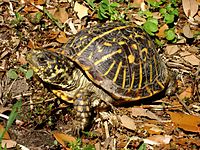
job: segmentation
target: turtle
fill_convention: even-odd
[[[171,72],[159,54],[154,41],[142,28],[134,24],[127,23],[111,22],[113,23],[96,24],[98,25],[83,29],[73,36],[69,38],[68,42],[61,48],[55,51],[51,51],[44,48],[34,49],[27,55],[27,59],[31,67],[37,76],[44,82],[48,84],[54,94],[56,94],[61,99],[73,104],[76,115],[74,122],[74,127],[77,131],[84,130],[90,123],[90,118],[94,108],[101,107],[105,107],[110,104],[129,102],[143,99],[147,100],[154,95],[166,89],[166,95],[172,95],[175,88],[175,81],[172,77]]]

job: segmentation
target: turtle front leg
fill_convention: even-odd
[[[91,101],[90,96],[93,94],[83,93],[81,94],[79,94],[75,97],[77,97],[74,101],[74,109],[76,114],[76,118],[73,122],[73,130],[74,134],[79,135],[81,130],[84,130],[89,124],[90,119],[91,115]]]

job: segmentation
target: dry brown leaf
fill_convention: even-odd
[[[198,66],[200,64],[200,60],[195,56],[194,55],[191,55],[183,57],[184,60],[195,66]]]
[[[58,142],[65,148],[67,148],[67,145],[66,144],[70,142],[75,142],[76,140],[74,137],[69,135],[65,134],[55,131],[53,134],[53,135]]]
[[[25,13],[35,12],[39,12],[39,10],[35,7],[31,5],[26,5],[23,10]]]
[[[169,29],[168,28],[168,26],[169,25],[165,24],[161,27],[160,27],[159,31],[156,35],[159,37],[160,37],[164,38],[165,36],[165,30]]]
[[[77,11],[77,15],[79,19],[81,19],[86,16],[88,15],[88,8],[80,4],[76,1],[75,3],[74,10],[76,13]]]
[[[154,135],[150,137],[149,137],[146,139],[144,139],[144,143],[150,144],[153,145],[168,144],[169,144],[169,143],[172,138],[172,136],[166,135]]]
[[[4,137],[3,135],[3,139],[8,140],[10,140],[10,136],[9,136],[8,132],[5,132]],[[1,125],[0,126],[0,133],[2,134],[4,132],[5,128]]]
[[[133,0],[133,1],[130,5],[133,7],[137,8],[141,8],[140,7],[144,2],[144,0]]]
[[[54,14],[54,17],[60,21],[61,23],[65,23],[68,19],[68,13],[66,12],[66,8],[65,7],[61,8],[63,7],[59,8],[58,8]]]
[[[187,51],[182,51],[184,52],[180,52],[179,54],[182,58],[183,57],[191,55],[191,53]]]
[[[51,39],[55,39],[58,35],[60,32],[58,31],[51,31],[49,35],[48,33],[48,38]]]
[[[176,53],[179,49],[180,48],[176,45],[167,45],[165,51],[166,54],[168,55],[172,55]]]
[[[0,109],[0,113],[5,113],[3,112],[9,111],[10,113],[11,109],[7,107],[3,107],[1,104]]]
[[[183,34],[188,38],[193,38],[193,34],[191,30],[190,31],[190,27],[187,23],[185,26],[184,24],[183,30]]]
[[[46,0],[33,0],[35,5],[42,5],[46,3]]]
[[[34,42],[30,39],[28,43],[27,47],[32,49],[35,48],[36,48]]]
[[[185,89],[179,96],[179,97],[182,101],[183,99],[192,97],[193,93],[193,91],[192,87],[189,87]]]
[[[136,129],[136,127],[135,123],[133,119],[125,115],[119,117],[122,123],[121,125],[127,128],[127,129],[134,130]]]
[[[8,150],[8,148],[12,148],[16,147],[17,144],[16,141],[10,140],[2,140],[1,146],[2,148],[6,147]]]
[[[139,108],[131,108],[132,114],[134,117],[143,116],[149,117],[149,118],[157,120],[160,120],[160,118],[153,113],[147,109]]]
[[[66,43],[68,40],[65,33],[64,32],[60,32],[59,36],[55,39],[60,43]]]
[[[196,0],[182,0],[183,7],[184,13],[185,13],[187,17],[192,17],[197,13],[198,9],[198,4]]]
[[[20,54],[18,61],[21,65],[23,65],[27,64],[27,63],[26,59],[24,55]]]
[[[182,145],[188,145],[193,143],[197,145],[198,146],[200,146],[200,140],[198,139],[188,138],[190,139],[186,138],[179,138],[176,140],[175,138],[174,142],[175,142]]]
[[[144,125],[144,129],[145,129],[149,132],[147,133],[154,134],[158,134],[161,135],[159,134],[164,133],[164,130],[163,130],[159,127],[154,124],[145,123]]]
[[[199,128],[200,122],[200,117],[192,115],[188,115],[181,113],[169,112],[167,113],[171,115],[170,116],[173,123],[174,122],[176,126],[183,129],[187,131],[195,132],[199,132],[200,134],[200,126]]]

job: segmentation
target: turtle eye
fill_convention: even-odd
[[[37,59],[40,64],[45,64],[46,63],[46,59],[44,55],[38,55]]]

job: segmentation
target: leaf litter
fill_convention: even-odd
[[[77,138],[70,135],[71,124],[74,115],[70,115],[70,107],[66,104],[56,98],[53,94],[48,91],[31,76],[32,72],[27,76],[16,69],[22,66],[26,68],[26,62],[23,55],[29,50],[35,48],[46,48],[54,51],[66,43],[70,36],[87,27],[98,22],[95,12],[87,5],[86,1],[65,1],[52,3],[48,1],[42,0],[37,1],[31,0],[30,2],[24,1],[15,2],[11,1],[1,3],[1,12],[0,45],[0,80],[0,102],[2,106],[6,108],[12,105],[15,101],[17,97],[23,97],[23,105],[19,118],[26,123],[13,125],[9,131],[16,134],[17,138],[10,136],[11,140],[16,141],[18,145],[24,143],[25,146],[33,148],[39,147],[45,149],[44,145],[41,141],[53,149],[57,149],[63,147],[68,148],[65,142],[73,142]],[[178,6],[184,6],[179,8],[180,13],[175,32],[178,36],[178,41],[169,42],[164,44],[165,61],[173,64],[170,69],[174,71],[180,75],[179,79],[180,85],[177,91],[177,96],[166,97],[159,101],[150,103],[147,99],[141,106],[137,107],[138,103],[127,108],[122,106],[116,108],[115,112],[111,111],[107,117],[103,118],[105,115],[97,115],[94,119],[91,129],[82,136],[82,143],[88,145],[96,145],[97,149],[110,148],[121,149],[126,148],[135,149],[141,146],[142,141],[152,148],[158,146],[160,150],[163,148],[168,149],[170,145],[177,148],[177,145],[182,148],[190,149],[199,146],[199,112],[200,108],[199,104],[200,90],[196,87],[200,87],[200,72],[199,68],[200,60],[197,31],[199,32],[196,22],[200,16],[198,5],[192,5],[200,2],[193,0],[183,0]],[[134,9],[128,11],[127,17],[134,22],[141,25],[148,19],[138,14],[139,10],[148,11],[146,1],[140,1],[133,1]],[[159,29],[156,33],[158,38],[165,38],[165,32],[170,26],[159,21]],[[157,11],[152,17],[159,19],[161,15]],[[10,69],[16,70],[15,73],[6,76]],[[52,144],[54,140],[53,136],[62,146]],[[61,131],[50,134],[55,127]],[[41,133],[37,130],[41,128],[46,131]],[[29,89],[25,86],[24,81],[28,82]],[[12,78],[15,78],[17,84],[14,83]],[[128,6],[124,2],[122,6]],[[28,136],[29,142],[25,142]],[[156,99],[161,99],[157,96]]]

